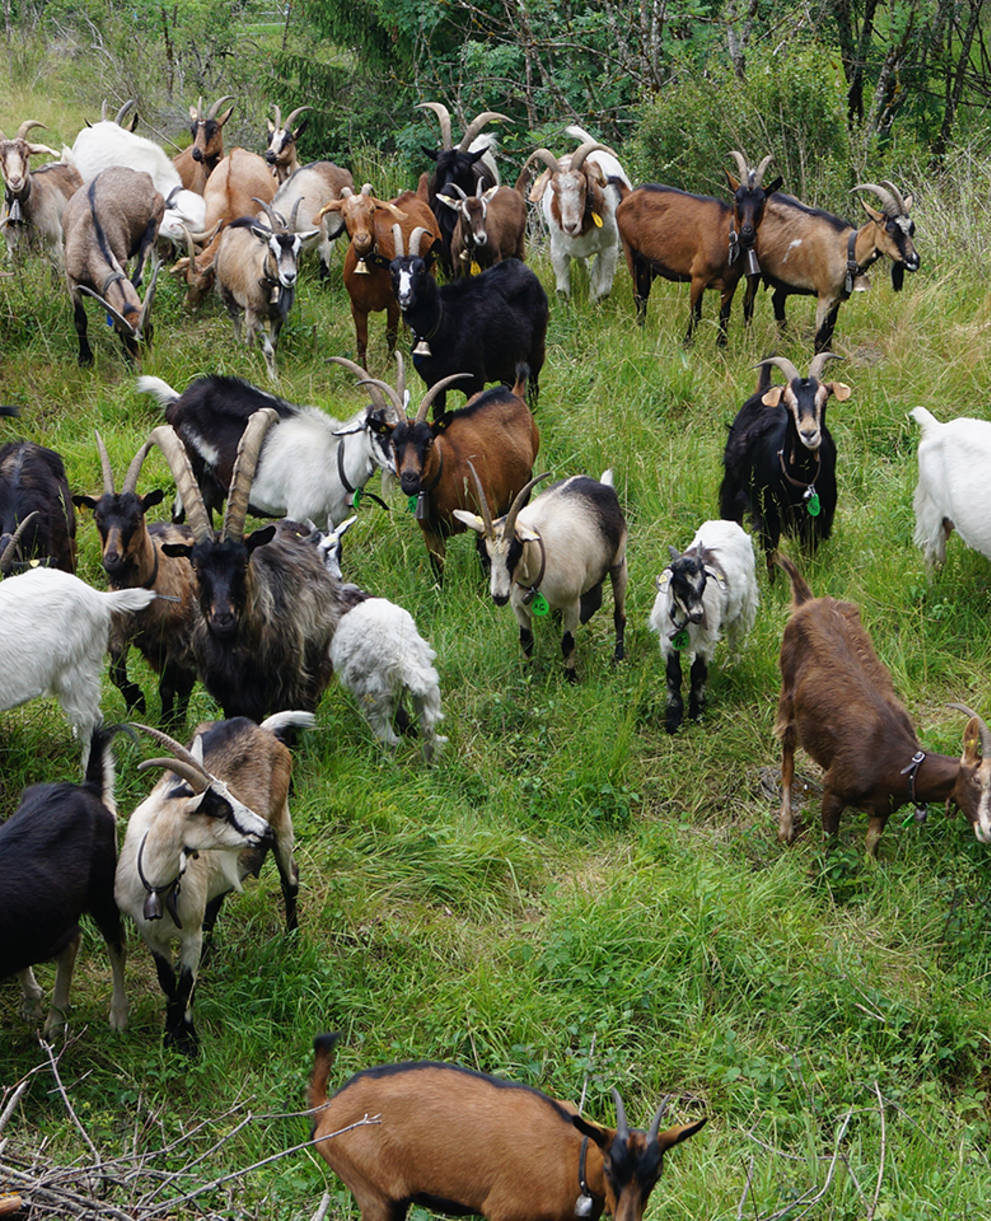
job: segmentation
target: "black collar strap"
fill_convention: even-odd
[[[164,905],[177,928],[182,929],[177,909],[177,901],[180,891],[182,871],[181,867],[174,879],[165,885],[156,887],[152,886],[145,876],[142,866],[142,854],[148,832],[146,830],[139,845],[136,861],[137,872],[147,895],[143,910],[144,918],[150,921],[162,918],[162,900],[164,896]]]
[[[578,1172],[579,1194],[575,1204],[574,1213],[575,1217],[581,1219],[588,1219],[601,1213],[601,1203],[597,1208],[595,1199],[589,1187],[586,1176],[586,1161],[589,1137],[584,1135],[580,1151]]]
[[[337,450],[337,467],[339,478],[346,491],[351,495],[358,489],[350,484],[346,476],[344,465],[344,439],[340,438]]]
[[[862,276],[881,256],[881,251],[875,247],[868,259],[862,264],[858,263],[855,256],[855,248],[859,230],[854,229],[849,236],[847,246],[846,276],[844,284],[845,295],[849,296],[853,291],[854,281],[858,276]]]
[[[538,572],[536,578],[529,587],[525,587],[525,591],[523,597],[523,604],[528,605],[533,601],[539,591],[539,587],[544,577],[546,565],[546,553],[542,538],[538,531],[536,541],[539,547],[540,557],[540,562]]]
[[[154,563],[153,569],[149,578],[142,583],[141,588],[149,589],[153,589],[159,573],[160,557],[158,549],[153,543]]]
[[[414,339],[418,342],[427,342],[436,336],[441,324],[443,317],[443,303],[438,300],[438,308],[437,319],[432,328],[427,332],[423,334],[414,331]]]
[[[811,479],[797,479],[790,474],[784,458],[784,449],[778,451],[778,455],[782,473],[785,479],[794,486],[806,489],[813,487],[821,471],[821,454],[816,451],[816,469]],[[794,464],[794,453],[791,454],[788,465]]]
[[[914,820],[920,823],[926,820],[928,813],[928,803],[918,801],[916,794],[916,779],[919,768],[926,758],[926,753],[919,749],[913,755],[909,765],[902,769],[900,775],[908,775],[908,783],[910,799],[914,806]]]

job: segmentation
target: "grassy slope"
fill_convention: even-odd
[[[774,347],[805,365],[811,305],[792,299],[798,330],[781,347],[762,298],[753,334],[743,336],[737,306],[728,353],[714,350],[714,296],[693,350],[680,346],[688,304],[684,286],[656,285],[645,332],[633,326],[628,275],[621,268],[612,300],[591,308],[582,281],[572,303],[553,302],[540,409],[541,467],[562,474],[612,467],[631,524],[628,661],[612,670],[610,603],[579,636],[580,687],[562,683],[555,630],[541,623],[532,673],[521,663],[512,616],[491,605],[465,538],[453,541],[444,595],[431,585],[419,532],[397,496],[391,514],[366,508],[349,536],[344,567],[362,585],[406,605],[438,652],[451,745],[440,765],[426,770],[413,747],[384,759],[347,696],[333,686],[297,762],[294,810],[303,887],[299,937],[283,938],[274,869],[226,907],[196,1005],[204,1053],[194,1065],[161,1052],[162,1005],[149,956],[133,937],[128,973],[133,1022],[122,1038],[105,1027],[109,977],[99,940],[88,935],[74,990],[74,1043],[63,1055],[62,1072],[92,1139],[107,1153],[130,1142],[136,1122],[152,1145],[246,1098],[257,1113],[299,1108],[315,1031],[344,1031],[335,1078],[366,1064],[408,1057],[452,1058],[578,1098],[594,1038],[588,1112],[610,1118],[609,1087],[619,1086],[631,1115],[645,1118],[664,1092],[684,1116],[700,1103],[713,1118],[703,1134],[671,1156],[654,1212],[671,1218],[734,1217],[752,1160],[752,1215],[767,1215],[825,1176],[837,1126],[851,1108],[841,1162],[816,1217],[863,1217],[884,1156],[879,1218],[977,1217],[988,1201],[986,856],[959,816],[887,831],[877,867],[862,862],[863,816],[845,814],[839,851],[824,859],[815,825],[787,852],[774,841],[775,808],[760,788],[760,771],[778,761],[772,727],[786,589],[762,582],[762,611],[740,664],[716,658],[705,720],[671,739],[663,731],[664,673],[645,623],[669,541],[684,547],[699,521],[714,514],[725,426],[754,382],[753,362]],[[986,413],[988,303],[979,265],[953,241],[969,224],[962,207],[928,195],[916,207],[923,271],[896,297],[879,268],[873,291],[842,307],[836,344],[853,397],[829,412],[840,455],[840,502],[833,539],[805,569],[814,591],[856,599],[929,748],[956,752],[963,719],[943,706],[952,698],[986,709],[989,669],[987,562],[953,541],[944,574],[930,581],[911,542],[915,431],[905,412],[921,401],[941,416]],[[75,489],[99,488],[95,426],[121,470],[158,418],[92,310],[96,369],[77,371],[69,307],[42,267],[0,283],[0,384],[3,400],[23,405],[20,431],[62,451]],[[346,415],[361,401],[327,355],[354,352],[350,319],[340,283],[322,287],[308,271],[280,351],[283,394]],[[177,286],[164,282],[156,309],[156,345],[142,369],[180,386],[210,370],[265,380],[260,356],[236,349],[218,303],[187,318]],[[9,813],[25,783],[74,776],[78,753],[55,706],[37,703],[0,715],[0,808]],[[250,1175],[234,1197],[242,1216],[290,1217],[310,1214],[326,1180],[346,1210],[348,1198],[316,1158],[299,1156]],[[42,1073],[8,1131],[23,1146],[45,1134],[66,1159],[81,1149]],[[253,1123],[203,1165],[204,1179],[306,1138],[297,1119]],[[10,1084],[41,1059],[11,980],[0,987],[0,1081]],[[147,789],[130,745],[120,746],[118,802],[126,813]],[[101,582],[94,525],[80,519],[81,575]],[[381,320],[374,320],[371,365],[387,376]],[[141,486],[168,485],[163,461],[151,456]],[[125,710],[108,682],[104,714],[120,720]],[[193,714],[215,716],[210,699],[197,691]],[[20,107],[0,110],[0,127],[16,127]],[[884,1141],[874,1083],[886,1101]]]

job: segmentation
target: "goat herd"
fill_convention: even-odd
[[[435,657],[407,611],[342,579],[341,550],[350,510],[376,469],[392,472],[411,503],[439,582],[449,535],[474,530],[496,605],[512,604],[524,654],[532,654],[534,617],[560,610],[565,675],[575,681],[575,630],[599,608],[607,575],[613,588],[616,660],[624,657],[627,525],[610,474],[573,476],[536,493],[537,403],[548,316],[547,294],[524,261],[527,175],[543,164],[528,199],[541,205],[558,294],[568,295],[570,260],[588,260],[591,298],[608,295],[622,246],[642,323],[654,276],[690,282],[689,337],[699,318],[704,288],[719,288],[721,343],[738,279],[747,277],[746,318],[762,276],[781,322],[789,293],[817,297],[815,353],[805,374],[781,356],[763,360],[758,387],[737,413],[726,444],[719,520],[707,521],[661,574],[650,620],[666,663],[668,732],[683,721],[682,662],[690,664],[689,716],[701,715],[708,664],[723,633],[737,649],[754,623],[759,596],[749,518],[768,561],[790,574],[794,606],[781,647],[782,686],[776,729],[784,748],[779,838],[792,840],[793,750],[801,744],[825,770],[822,824],[832,834],[845,805],[868,810],[872,853],[891,812],[907,802],[956,801],[983,843],[991,842],[991,738],[985,722],[968,708],[961,760],[925,752],[851,604],[815,597],[777,544],[784,531],[811,550],[829,536],[836,506],[835,446],[824,421],[828,398],[848,399],[850,387],[825,378],[838,308],[882,254],[891,258],[893,286],[919,267],[907,197],[892,182],[860,185],[880,200],[859,229],[784,195],[737,151],[732,204],[656,185],[633,188],[614,153],[577,127],[569,157],[535,149],[513,189],[499,184],[487,111],[472,121],[455,147],[447,108],[430,102],[443,138],[417,188],[386,202],[330,161],[298,165],[301,106],[283,120],[276,106],[266,154],[223,150],[227,98],[191,108],[193,145],[173,162],[117,115],[86,126],[60,160],[30,171],[29,158],[56,151],[28,140],[32,119],[0,144],[6,198],[3,231],[15,258],[37,247],[66,271],[82,363],[92,363],[83,297],[96,297],[132,358],[149,339],[159,249],[174,240],[187,252],[174,264],[193,307],[214,284],[235,324],[260,337],[272,379],[280,329],[294,300],[299,252],[316,244],[325,274],[335,237],[348,233],[343,273],[354,321],[358,362],[336,358],[367,392],[368,404],[346,422],[224,376],[202,376],[180,393],[157,377],[138,381],[166,412],[119,483],[100,436],[101,495],[72,495],[60,456],[27,440],[0,447],[0,620],[0,709],[53,693],[83,742],[84,784],[34,785],[0,831],[0,975],[18,972],[30,1011],[42,1003],[31,965],[54,957],[59,965],[45,1032],[63,1029],[81,912],[90,912],[107,942],[113,968],[112,1027],[126,1025],[121,911],[131,916],[153,956],[166,1001],[166,1043],[190,1054],[198,1047],[191,1003],[201,952],[223,900],[274,851],[290,929],[296,926],[297,875],[288,802],[293,744],[335,672],[388,746],[414,725],[402,701],[409,697],[428,760],[445,742]],[[330,1101],[318,1122],[318,1137],[378,1112],[387,1122],[317,1146],[354,1192],[366,1221],[396,1216],[417,1200],[507,1220],[519,1215],[519,1182],[548,1198],[523,1212],[566,1218],[618,1211],[636,1221],[660,1171],[662,1152],[703,1125],[630,1131],[617,1093],[617,1128],[605,1129],[536,1092],[449,1066],[413,1064],[361,1073]],[[228,719],[198,726],[188,748],[161,730],[138,724],[165,752],[139,765],[162,776],[130,817],[118,857],[110,754],[117,726],[103,727],[99,706],[103,654],[129,709],[144,712],[144,695],[126,670],[132,644],[158,672],[163,722],[181,725],[197,677]],[[972,485],[991,458],[991,426],[972,419],[941,424],[922,407],[916,541],[939,563],[950,529],[990,556],[991,540]],[[413,415],[400,354],[394,384],[367,373],[368,313],[385,311],[388,348],[395,349],[400,313],[413,333],[412,364],[428,387]],[[100,593],[75,578],[75,503],[93,510],[111,593]],[[178,489],[173,522],[146,521],[163,492],[138,493],[142,465],[153,444],[164,452]],[[325,1106],[331,1043],[318,1039],[310,1103]],[[477,1153],[511,1129],[516,1153],[488,1171]],[[428,1149],[428,1123],[473,1135]],[[472,396],[464,408],[447,412],[444,395],[454,387]],[[248,512],[281,518],[245,534]],[[153,265],[143,301],[138,294],[148,257]]]

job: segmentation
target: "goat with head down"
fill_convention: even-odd
[[[30,441],[18,440],[0,445],[0,576],[8,576],[17,556],[22,560],[36,559],[71,573],[76,569],[76,520],[63,459],[57,452]],[[0,406],[0,416],[17,416],[17,407]]]

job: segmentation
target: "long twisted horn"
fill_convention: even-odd
[[[142,466],[153,443],[149,438],[136,453],[127,470],[121,489],[121,495],[128,493],[135,493]]]
[[[794,364],[786,358],[781,356],[770,356],[758,362],[758,366],[771,364],[776,366],[784,372],[789,381],[794,380],[803,380],[802,376]]]
[[[495,537],[492,517],[488,504],[484,489],[474,464],[468,458],[467,463],[475,484],[479,510],[485,527],[485,537],[491,539]]]
[[[35,510],[28,514],[17,526],[10,538],[7,545],[0,554],[0,573],[2,573],[17,551],[19,542],[30,523],[39,516],[39,511]]]
[[[516,495],[506,515],[503,529],[504,537],[510,537],[515,529],[517,517],[522,508],[531,490],[539,483],[551,477],[551,472],[546,472],[531,479]]]
[[[821,379],[825,364],[830,360],[841,360],[845,358],[831,352],[821,352],[814,356],[809,366],[808,379]]]
[[[947,706],[961,711],[970,717],[977,720],[980,734],[982,757],[991,759],[991,732],[982,717],[963,703],[951,702]]]
[[[421,423],[425,421],[428,410],[439,394],[449,386],[459,380],[472,377],[472,373],[456,373],[448,376],[435,383],[428,390],[420,404],[414,422]]]
[[[224,95],[215,101],[209,109],[206,116],[208,120],[215,119],[220,108],[226,101],[235,101],[235,95]]]
[[[104,486],[103,490],[105,495],[114,495],[115,493],[112,469],[110,459],[99,431],[94,431],[99,455]]]
[[[451,119],[450,113],[444,104],[437,102],[426,102],[417,104],[417,108],[433,110],[440,122],[442,150],[452,150]]]
[[[458,151],[467,151],[472,141],[477,137],[488,122],[497,121],[511,122],[510,117],[498,112],[484,111],[475,117],[466,128],[458,146]]]
[[[170,425],[164,424],[155,428],[150,435],[150,440],[158,446],[164,454],[177,488],[191,530],[197,543],[214,538],[210,515],[206,509],[200,489],[197,483],[185,448],[178,435]]]
[[[886,216],[893,218],[901,214],[898,205],[890,192],[880,185],[871,183],[862,183],[857,185],[851,190],[858,191],[868,190],[876,194],[882,203],[882,210]]]
[[[220,534],[220,541],[242,542],[244,524],[250,497],[250,492],[265,435],[270,427],[279,420],[278,411],[267,407],[253,412],[241,436],[235,458],[225,512]]]
[[[622,1141],[626,1141],[629,1137],[630,1133],[626,1117],[625,1108],[621,1097],[617,1089],[613,1086],[612,1093],[615,1101],[617,1125],[617,1135]]]

